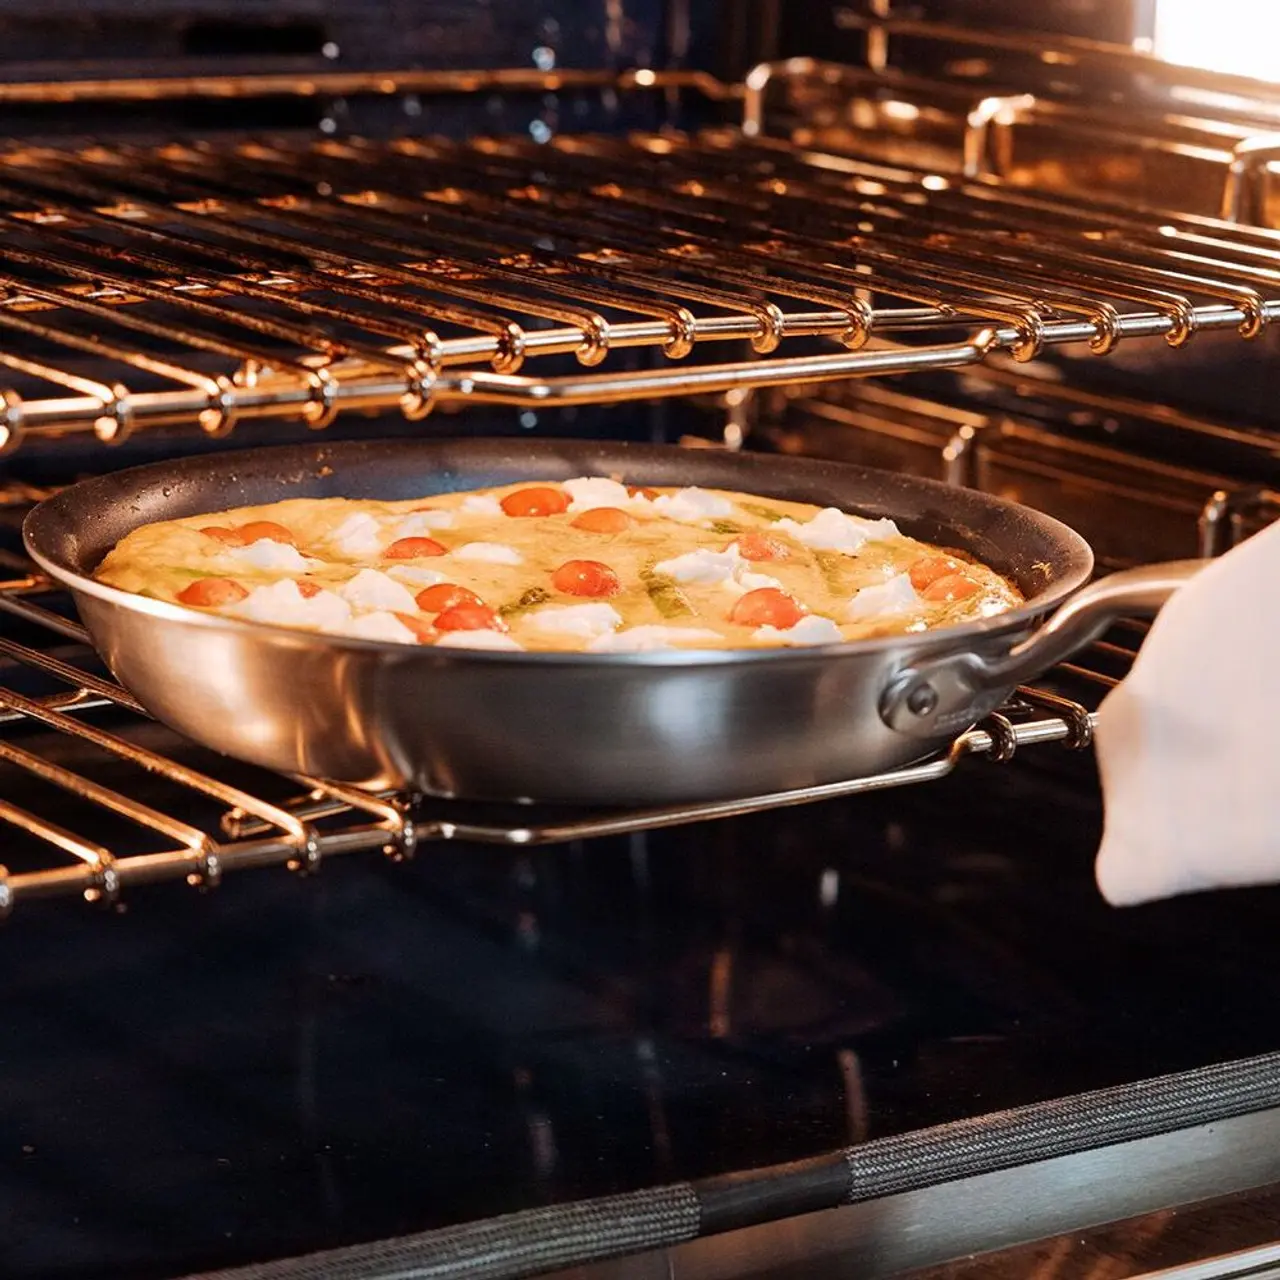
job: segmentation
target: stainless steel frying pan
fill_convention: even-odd
[[[69,588],[96,644],[114,673],[154,715],[206,746],[262,765],[367,786],[502,800],[657,803],[735,797],[856,777],[919,759],[999,705],[1013,689],[1090,640],[1119,616],[1156,610],[1198,565],[1189,561],[1123,573],[1079,590],[1091,575],[1092,552],[1075,532],[1048,517],[996,498],[923,480],[824,461],[604,443],[446,440],[326,444],[256,450],[135,468],[77,484],[31,511],[24,530],[28,551],[46,573]],[[802,650],[665,652],[614,656],[439,650],[313,635],[210,616],[101,585],[89,576],[112,545],[140,524],[293,497],[406,498],[522,481],[563,479],[584,474],[618,475],[630,482],[728,488],[891,517],[912,536],[970,552],[1017,582],[1029,602],[1017,611],[942,631]]]

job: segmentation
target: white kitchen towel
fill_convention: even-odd
[[[1206,889],[1280,881],[1280,524],[1267,528],[1208,565],[1174,596],[1154,623],[1129,676],[1106,697],[1099,711],[1096,744],[1104,798],[1105,827],[1095,869],[1102,895],[1113,905],[1128,905]]]

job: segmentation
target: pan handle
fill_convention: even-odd
[[[1121,617],[1154,614],[1184,584],[1205,566],[1206,560],[1184,560],[1139,567],[1104,577],[1077,592],[1034,632],[1007,651],[992,653],[967,650],[926,658],[896,673],[880,697],[881,718],[894,730],[911,736],[934,737],[960,731],[998,707],[1014,687],[1040,674],[1098,637]]]

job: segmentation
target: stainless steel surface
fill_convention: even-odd
[[[666,803],[733,798],[816,786],[893,769],[930,754],[1003,700],[1029,671],[975,694],[968,718],[959,707],[931,733],[898,734],[876,713],[885,689],[900,671],[925,656],[977,652],[993,663],[1026,634],[1029,624],[1083,583],[1093,563],[1086,543],[1058,522],[985,495],[912,478],[813,461],[647,446],[452,441],[325,445],[248,452],[129,470],[74,486],[33,510],[24,529],[28,550],[42,570],[68,587],[95,643],[116,676],[154,716],[205,745],[260,765],[377,789],[405,788],[436,796],[591,803]],[[113,544],[138,524],[293,496],[406,497],[532,479],[563,479],[582,474],[620,475],[636,483],[704,485],[809,501],[892,518],[923,539],[972,552],[1016,581],[1029,603],[1005,614],[938,631],[802,650],[686,651],[618,655],[476,652],[355,641],[238,622],[108,587],[87,576]]]
[[[872,1280],[961,1260],[1066,1233],[1068,1241],[1044,1270],[1059,1275],[1064,1249],[1079,1245],[1088,1228],[1280,1182],[1280,1112],[1266,1111],[878,1200],[750,1228],[612,1262],[554,1273],[554,1280],[828,1280],[853,1275]],[[1032,1266],[1009,1274],[1039,1274]]]
[[[1276,1243],[1276,1222],[1280,1220],[1280,1184],[1237,1191],[1195,1204],[1160,1209],[1111,1222],[1050,1236],[1032,1243],[999,1249],[912,1272],[912,1280],[1021,1280],[1051,1271],[1056,1280],[1226,1280],[1230,1277],[1262,1279],[1280,1274],[1280,1244]]]
[[[1000,704],[1011,686],[1035,677],[1096,639],[1122,618],[1156,614],[1174,593],[1204,567],[1204,560],[1186,560],[1123,570],[1086,586],[1059,608],[1044,625],[1003,653],[959,652],[929,658],[901,669],[886,688],[879,707],[886,722],[901,733],[931,738],[958,725],[973,723],[975,709],[982,713]]]
[[[175,841],[157,852],[116,851],[109,854],[115,902],[133,885],[183,880],[200,889],[214,888],[226,874],[247,869],[289,865],[301,872],[313,870],[328,857],[359,852],[382,853],[399,861],[430,842],[458,841],[515,847],[637,833],[665,826],[730,817],[940,779],[971,755],[1006,761],[1023,748],[1054,742],[1079,749],[1088,746],[1093,720],[1088,706],[1041,689],[1023,688],[999,716],[961,736],[945,752],[918,765],[857,779],[726,802],[643,809],[549,813],[524,807],[480,811],[437,804],[413,808],[405,796],[379,796],[310,779],[262,778],[239,786],[219,824],[204,826],[187,817],[193,798],[210,791],[203,774],[179,767],[172,757],[153,749],[145,763],[154,778],[164,781],[162,809],[135,800],[128,791],[106,787],[57,762],[62,750],[56,737],[50,755],[0,739],[0,758],[24,774],[51,781],[65,796],[90,802]],[[100,713],[140,711],[127,691],[43,650],[0,638],[0,657],[14,665],[0,688],[0,722],[16,728],[41,724],[63,736],[82,739],[75,720]],[[75,895],[101,901],[100,864],[55,857],[55,865],[19,870],[0,868],[0,918],[17,903],[41,897]],[[0,584],[0,607],[19,604],[21,619],[43,626],[56,617],[31,601],[33,590],[48,596],[53,585],[33,577]],[[53,677],[58,692],[22,699],[7,698],[10,683],[32,669]],[[90,742],[104,759],[115,757],[146,723],[128,717],[115,735]],[[90,641],[81,627],[60,620],[55,637],[79,643],[82,661]],[[1089,670],[1086,682],[1103,691],[1112,683],[1107,676]],[[264,799],[262,791],[275,792],[283,781],[290,794],[274,804]],[[16,812],[0,816],[1,821],[31,830]],[[50,852],[67,848],[53,841]]]
[[[1268,1280],[1280,1274],[1280,1244],[1271,1243],[1254,1248],[1147,1273],[1146,1280],[1198,1280],[1224,1280],[1228,1277],[1252,1277],[1256,1280]]]

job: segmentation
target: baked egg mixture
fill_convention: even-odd
[[[474,649],[614,653],[669,649],[725,649],[820,645],[940,627],[1004,612],[1023,600],[1016,588],[992,570],[961,555],[904,536],[892,521],[730,491],[631,487],[613,478],[585,477],[552,484],[523,484],[402,501],[299,499],[144,525],[116,544],[95,573],[109,586],[232,618],[366,640]]]

